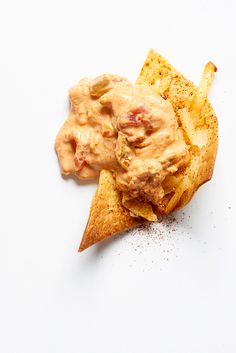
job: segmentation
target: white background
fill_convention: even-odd
[[[0,325],[0,353],[200,353],[236,352],[236,303],[235,154],[236,126],[235,107],[236,55],[235,48],[236,22],[235,17],[236,9],[234,1],[104,1],[0,1],[0,178],[0,215],[0,268],[1,276]],[[64,180],[60,175],[56,156],[53,147],[55,137],[68,112],[67,90],[84,76],[94,76],[106,72],[117,73],[135,81],[150,46],[168,58],[173,65],[193,81],[198,83],[204,64],[210,59],[219,67],[210,98],[219,119],[220,138],[218,156],[213,180],[201,188],[183,214],[179,212],[177,225],[156,225],[156,235],[141,234],[132,232],[78,254],[77,250],[88,215],[90,203],[96,185],[79,186],[72,180]]]

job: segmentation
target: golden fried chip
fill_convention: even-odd
[[[130,212],[124,207],[122,206],[121,193],[117,190],[114,178],[111,171],[106,170],[102,170],[100,174],[99,183],[98,188],[93,199],[90,211],[88,222],[78,251],[82,251],[90,246],[113,235],[134,227],[143,222],[143,220],[139,218],[130,217]]]
[[[153,211],[151,204],[141,201],[136,198],[130,198],[130,197],[127,193],[123,193],[122,201],[122,205],[127,209],[130,210],[133,215],[137,217],[142,217],[149,221],[155,221],[157,220],[157,216]]]

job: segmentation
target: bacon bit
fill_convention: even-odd
[[[143,120],[143,114],[149,113],[148,112],[144,106],[140,106],[128,113],[126,117],[129,121],[127,125],[130,126],[138,126],[142,124]]]
[[[106,130],[102,132],[102,136],[105,137],[110,137],[114,136],[114,132],[112,131]]]
[[[148,113],[148,112],[144,106],[142,105],[139,106],[135,109],[132,111],[131,112],[135,115]]]
[[[84,166],[86,163],[84,152],[85,151],[82,151],[79,157],[79,159],[75,153],[74,160],[74,162],[77,169],[77,171],[81,170]]]
[[[76,141],[74,139],[70,139],[69,142],[71,146],[72,151],[75,153],[76,153]]]

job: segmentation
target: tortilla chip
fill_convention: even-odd
[[[188,174],[189,170],[188,166],[184,169],[181,170],[175,175],[189,178],[188,188],[184,191],[176,204],[174,208],[167,207],[168,203],[174,195],[170,193],[160,201],[160,205],[156,208],[156,212],[167,214],[175,210],[185,206],[189,202],[196,191],[202,184],[211,179],[213,172],[218,145],[218,122],[214,111],[208,99],[206,99],[203,107],[197,128],[198,133],[202,132],[207,133],[207,144],[202,148],[198,157],[200,160],[200,166],[197,174],[195,178]],[[198,87],[194,85],[191,81],[187,79],[172,66],[170,65],[168,61],[152,49],[151,49],[138,77],[137,82],[139,84],[149,84],[155,88],[156,82],[160,82],[164,78],[164,81],[167,77],[170,83],[167,89],[164,84],[165,89],[162,96],[170,101],[177,116],[179,115],[179,110],[185,108],[190,108],[198,91]],[[193,153],[191,158],[196,158],[195,153]],[[181,129],[183,130],[181,124],[180,125]]]
[[[144,221],[139,218],[131,217],[130,212],[122,206],[121,193],[117,190],[114,178],[111,171],[106,170],[102,170],[100,174],[99,183],[98,188],[93,199],[90,212],[89,218],[79,249],[81,251],[96,243],[106,239],[111,236],[136,226]]]

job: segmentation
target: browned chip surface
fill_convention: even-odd
[[[106,170],[102,170],[100,175],[99,184],[92,203],[88,222],[78,251],[82,251],[90,246],[115,234],[124,231],[137,225],[144,221],[140,220],[142,219],[131,217],[130,212],[122,206],[120,192],[116,188],[115,182],[111,172]]]

